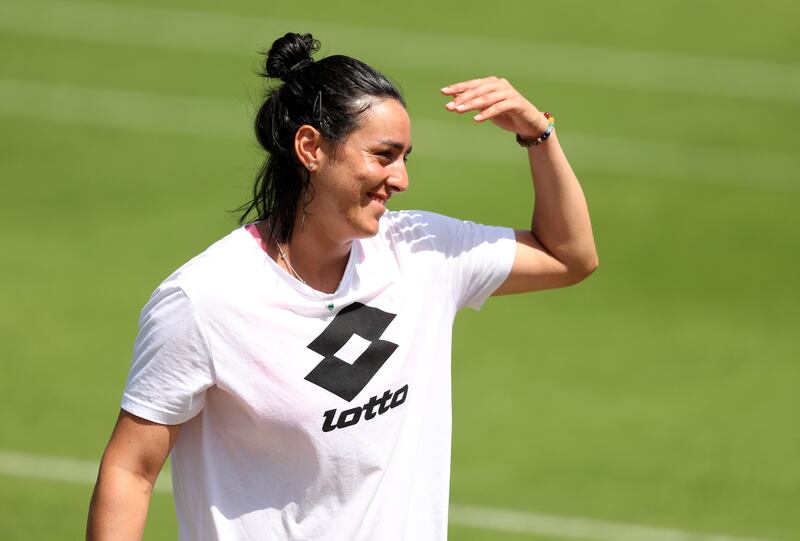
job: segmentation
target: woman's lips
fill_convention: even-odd
[[[377,202],[379,204],[383,207],[387,206],[386,205],[386,201],[388,200],[388,197],[384,197],[378,194],[372,193],[367,193],[368,197],[373,201]]]

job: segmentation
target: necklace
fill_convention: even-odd
[[[297,272],[293,267],[290,262],[288,258],[282,249],[280,245],[276,239],[275,243],[281,257],[292,275],[312,291],[314,295],[320,299],[324,299],[323,298],[316,289],[309,285]],[[333,310],[334,306],[333,302],[326,302],[325,305],[329,312]]]

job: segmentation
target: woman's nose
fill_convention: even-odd
[[[389,176],[387,180],[387,184],[394,192],[405,192],[408,188],[409,182],[406,164],[403,160],[398,160],[395,170]]]

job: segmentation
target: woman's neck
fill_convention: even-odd
[[[285,271],[299,278],[308,285],[316,290],[328,293],[332,293],[336,291],[343,277],[349,258],[352,245],[352,241],[336,242],[322,230],[307,222],[303,225],[297,223],[293,230],[292,235],[288,243],[279,245],[274,241],[268,248],[268,253]],[[268,239],[271,237],[267,227],[261,230],[268,234],[262,238]]]

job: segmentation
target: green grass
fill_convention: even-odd
[[[92,486],[24,479],[4,478],[0,479],[0,533],[5,541],[25,541],[33,539],[79,539],[85,536],[85,522],[92,490]],[[171,495],[157,494],[152,497],[144,539],[155,541],[165,541],[178,538]]]
[[[797,172],[786,166],[800,159],[796,129],[799,100],[756,99],[704,93],[689,79],[683,92],[550,77],[550,59],[512,54],[496,61],[518,75],[512,82],[558,118],[559,136],[576,164],[591,208],[602,267],[576,288],[491,300],[480,313],[466,312],[457,320],[454,349],[453,502],[784,541],[800,540],[796,502],[800,500],[800,437],[797,432],[799,327]],[[8,111],[0,103],[0,353],[0,449],[98,460],[113,425],[128,364],[138,312],[155,285],[175,268],[236,225],[230,211],[244,200],[260,157],[252,140],[107,127],[93,122],[55,121],[29,110]],[[241,0],[225,4],[226,13],[260,17],[334,25],[473,37],[480,44],[506,40],[717,57],[775,63],[798,72],[798,7],[793,2],[552,2],[487,10],[485,4],[466,2],[438,11],[416,0],[400,6],[317,4],[313,10],[289,3],[273,6]],[[419,54],[412,43],[356,43],[329,31],[323,50],[337,52],[337,36],[353,54],[372,60],[401,83],[418,128],[410,166],[412,189],[397,199],[396,208],[424,208],[464,218],[523,227],[530,219],[530,191],[525,162],[506,135],[445,117],[437,89],[450,81],[478,75],[465,67],[492,65],[491,46],[473,59],[450,50],[454,61],[432,70],[429,58],[403,62],[393,47]],[[232,52],[203,52],[94,41],[17,31],[0,25],[0,79],[253,103],[260,94],[255,48]],[[61,540],[82,535],[91,487],[0,476],[0,538]],[[585,135],[639,144],[674,143],[697,152],[625,158],[624,145],[610,161]],[[153,501],[146,539],[175,539],[176,530],[170,497],[158,494]],[[546,541],[541,537],[483,531],[453,525],[451,540],[497,539]],[[720,178],[705,175],[707,151],[721,150],[738,164]],[[787,159],[763,162],[764,178],[782,178],[780,185],[766,185],[746,161],[766,152]],[[170,0],[170,8],[221,10],[219,2]],[[163,2],[126,0],[125,5],[167,7]]]

